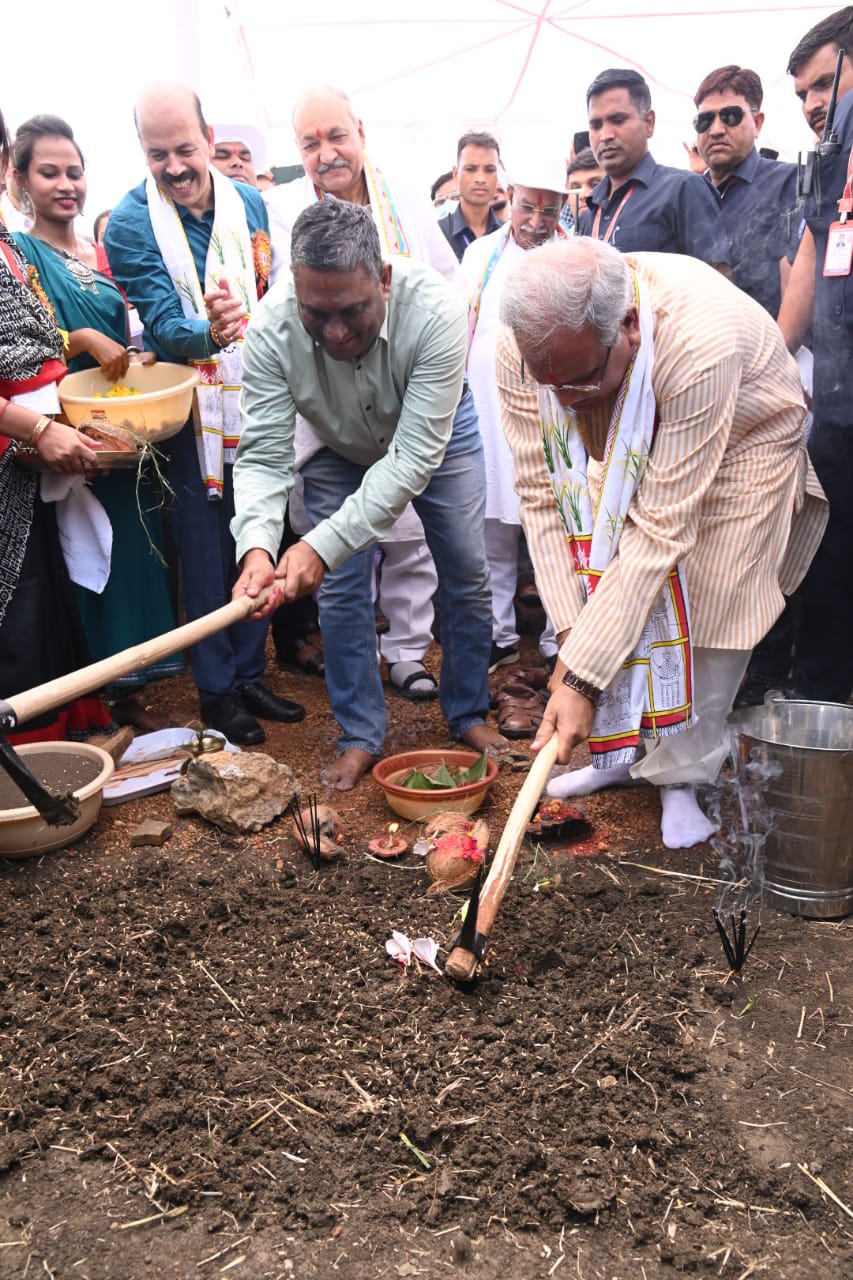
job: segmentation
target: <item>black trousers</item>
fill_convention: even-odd
[[[286,659],[293,656],[292,650],[295,642],[302,642],[318,627],[317,606],[313,596],[306,596],[295,601],[282,604],[271,616],[271,630],[277,656]],[[284,531],[279,551],[279,559],[289,547],[299,541],[299,536],[293,530],[286,511]]]
[[[795,658],[793,686],[797,693],[809,699],[846,703],[853,689],[853,523],[853,424],[814,422],[809,441],[809,451],[813,465],[829,502],[829,520],[823,539],[796,597],[801,609],[798,652]]]

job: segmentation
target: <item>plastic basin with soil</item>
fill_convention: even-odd
[[[59,741],[23,744],[14,748],[32,773],[55,795],[73,793],[79,803],[79,816],[72,824],[50,826],[6,773],[0,770],[0,857],[11,859],[27,858],[67,846],[92,827],[100,811],[104,786],[114,770],[114,762],[107,752],[90,744]]]

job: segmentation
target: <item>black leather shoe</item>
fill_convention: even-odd
[[[255,745],[265,741],[265,732],[255,717],[247,708],[239,692],[231,692],[201,704],[201,717],[204,724],[222,733],[231,742],[238,745]]]
[[[279,697],[261,683],[248,683],[241,686],[239,692],[245,705],[254,716],[273,721],[292,723],[303,720],[306,709],[300,704]]]

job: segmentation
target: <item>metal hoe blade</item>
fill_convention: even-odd
[[[52,826],[68,825],[76,821],[79,816],[79,802],[71,793],[59,796],[53,794],[35,777],[2,734],[0,734],[0,765],[8,774],[29,802],[33,805],[48,824]]]
[[[458,945],[476,956],[478,960],[482,960],[486,948],[487,938],[477,930],[477,920],[481,888],[484,878],[484,862],[482,862],[478,870],[477,876],[473,885],[464,920],[458,936],[451,946],[451,950]]]

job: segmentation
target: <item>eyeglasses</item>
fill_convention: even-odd
[[[561,212],[562,205],[550,205],[543,207],[539,207],[524,201],[520,201],[515,205],[525,217],[530,217],[539,212],[543,218],[554,219],[558,218]]]
[[[613,347],[610,345],[607,349],[604,361],[601,367],[597,383],[588,384],[578,384],[568,383],[556,384],[538,383],[537,385],[543,389],[548,390],[556,394],[563,393],[568,393],[586,395],[594,394],[600,391],[606,372]],[[522,357],[520,375],[521,383],[525,386],[525,378],[524,361]]]
[[[734,105],[721,108],[719,112],[710,110],[701,112],[694,118],[693,125],[695,132],[700,135],[708,132],[718,115],[722,124],[727,127],[734,127],[741,124],[746,113],[742,107]]]

